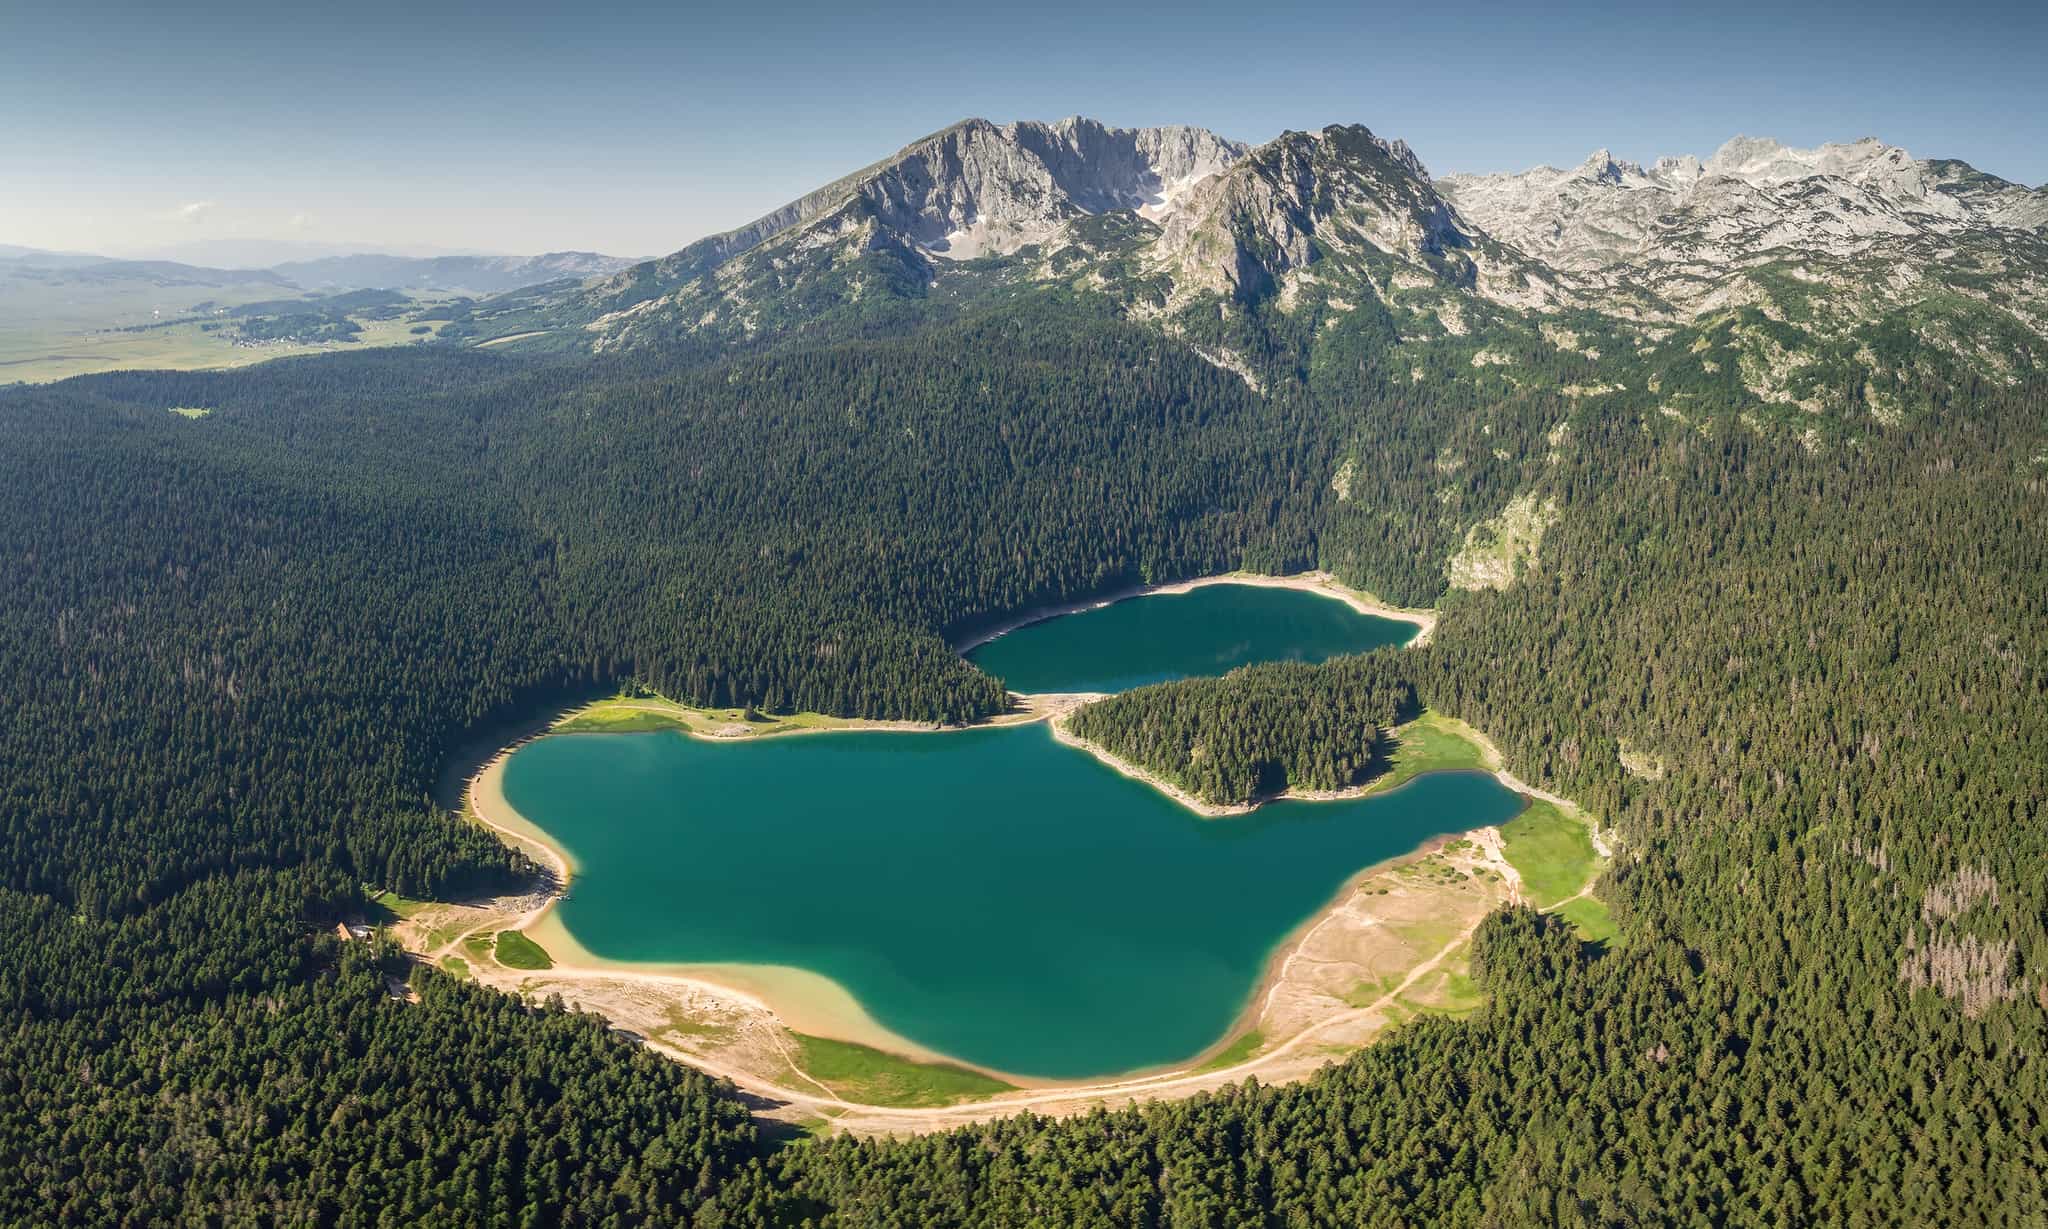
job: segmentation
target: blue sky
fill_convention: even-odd
[[[1597,146],[1632,159],[1710,151],[1737,132],[1808,144],[1874,135],[1924,156],[1951,156],[2032,186],[2048,181],[2048,4],[1712,4],[1664,14],[1644,5],[1181,3],[900,4],[866,13],[851,5],[390,5],[368,0],[332,6],[0,4],[0,242],[124,253],[247,238],[514,252],[575,248],[647,256],[734,225],[963,116],[1052,119],[1080,112],[1116,124],[1195,123],[1253,142],[1289,129],[1352,121],[1409,141],[1434,172],[1575,164]]]

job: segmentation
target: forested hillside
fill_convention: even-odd
[[[1677,415],[1625,390],[1565,395],[1604,376],[1637,389],[1654,354],[1595,360],[1497,332],[1408,345],[1372,310],[1348,333],[1254,313],[1260,388],[1163,336],[1051,291],[903,329],[865,330],[708,361],[698,352],[532,361],[453,351],[292,360],[229,374],[127,374],[0,393],[0,921],[10,958],[0,970],[0,1220],[83,1223],[177,1218],[309,1222],[830,1224],[2027,1223],[2048,1200],[2048,1021],[2047,850],[2048,389],[1928,375],[1910,388],[1916,414],[1820,433],[1745,412],[1738,390],[1696,386]],[[1485,729],[1520,774],[1583,801],[1624,843],[1607,884],[1621,935],[1598,947],[1526,912],[1491,920],[1476,948],[1490,1003],[1468,1021],[1422,1021],[1313,1081],[1059,1122],[1021,1119],[924,1139],[765,1147],[732,1093],[584,1020],[414,972],[409,1003],[368,950],[326,937],[371,886],[440,895],[523,883],[531,867],[429,801],[443,759],[463,737],[587,689],[636,680],[687,701],[958,722],[997,709],[1004,690],[953,655],[946,640],[1030,606],[1220,570],[1331,567],[1343,581],[1407,603],[1444,594],[1448,560],[1518,496],[1556,513],[1503,588],[1448,593],[1434,641],[1313,728],[1391,720],[1413,699]],[[1283,691],[1347,688],[1344,662],[1286,669]],[[1513,380],[1470,356],[1487,346],[1516,358]],[[1146,737],[1181,746],[1201,716]]]

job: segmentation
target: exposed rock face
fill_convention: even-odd
[[[1474,247],[1473,238],[1434,188],[1426,171],[1404,142],[1386,142],[1361,126],[1332,127],[1317,133],[1287,133],[1261,147],[1229,171],[1194,187],[1186,207],[1167,221],[1155,250],[1162,266],[1179,271],[1181,293],[1208,289],[1252,299],[1276,288],[1289,272],[1305,268],[1328,254],[1360,251],[1363,247],[1416,266],[1441,270],[1451,255]]]
[[[1011,252],[1028,243],[1043,241],[1063,224],[1080,217],[1117,210],[1150,210],[1156,216],[1170,211],[1190,185],[1240,159],[1245,147],[1196,128],[1114,129],[1077,116],[1051,124],[1022,122],[999,126],[980,120],[965,121],[904,149],[857,188],[856,194],[873,205],[877,219],[935,254],[961,258]]]
[[[869,216],[934,254],[958,258],[1013,251],[1075,218],[1115,210],[1142,210],[1155,217],[1170,212],[1192,185],[1244,156],[1246,146],[1195,127],[1122,129],[1074,116],[1053,124],[1025,121],[998,126],[982,119],[969,119],[906,146],[891,157],[815,191],[743,227],[699,242],[656,264],[681,272],[724,262],[786,232],[850,209]]]
[[[635,267],[589,287],[584,299],[599,315],[593,326],[600,346],[631,341],[624,334],[658,323],[660,303],[711,323],[731,314],[728,310],[843,268],[866,253],[889,252],[906,265],[941,267],[946,262],[1013,253],[1029,244],[1047,242],[1076,220],[1123,210],[1154,220],[1174,214],[1194,186],[1243,157],[1248,147],[1193,126],[1122,130],[1075,116],[1055,123],[1024,121],[1001,125],[971,118],[919,140],[884,160],[798,199],[741,228],[700,241],[668,257]]]
[[[1706,161],[1666,157],[1649,168],[1615,159],[1603,149],[1572,170],[1543,167],[1515,174],[1444,177],[1440,185],[1459,210],[1488,233],[1561,271],[1595,277],[1595,285],[1645,287],[1681,309],[1717,306],[1715,290],[1742,267],[1789,258],[1845,260],[1876,254],[1918,270],[1958,241],[2005,230],[2024,236],[2048,223],[2048,195],[1979,173],[1960,162],[1915,160],[1904,150],[1870,139],[1800,151],[1763,138],[1735,137]]]

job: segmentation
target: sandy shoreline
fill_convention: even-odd
[[[568,930],[555,906],[566,895],[576,869],[569,854],[506,801],[502,786],[504,765],[517,746],[502,751],[473,778],[468,795],[471,813],[480,822],[551,867],[556,882],[543,903],[508,928],[523,931],[549,953],[555,965],[549,976],[605,978],[689,988],[743,1004],[800,1033],[859,1044],[915,1060],[968,1068],[1028,1090],[1083,1090],[1192,1074],[1256,1025],[1299,947],[1349,900],[1360,882],[1388,868],[1420,860],[1460,837],[1498,844],[1497,825],[1433,837],[1409,851],[1362,867],[1349,875],[1334,894],[1278,941],[1230,1028],[1202,1051],[1181,1061],[1125,1072],[1069,1079],[1049,1079],[1001,1071],[937,1051],[897,1034],[876,1021],[850,992],[831,979],[801,968],[730,963],[662,963],[615,960],[592,953]],[[1214,814],[1247,814],[1254,806],[1219,810],[1134,770],[1126,773],[1164,790],[1192,808]],[[1115,767],[1121,762],[1062,732],[1057,718],[1052,724],[1054,737]],[[1361,796],[1375,789],[1374,782],[1340,794],[1305,796],[1314,799]],[[1509,784],[1514,779],[1498,771],[1493,775]]]
[[[1097,609],[1133,598],[1158,595],[1176,595],[1213,585],[1228,584],[1306,591],[1341,601],[1361,614],[1410,623],[1419,629],[1405,647],[1419,647],[1430,642],[1439,616],[1434,610],[1388,606],[1339,582],[1329,573],[1321,570],[1280,576],[1252,573],[1233,573],[1199,578],[1168,584],[1135,586],[1087,600],[1036,608],[955,644],[955,651],[963,655],[1015,629],[1059,616]]]
[[[1373,864],[1348,877],[1342,889],[1279,942],[1228,1032],[1198,1054],[1181,1061],[1131,1071],[1071,1079],[1049,1079],[1002,1071],[945,1054],[897,1034],[876,1021],[850,992],[831,979],[801,968],[728,962],[669,963],[616,960],[591,953],[565,925],[556,906],[567,895],[575,870],[573,859],[542,830],[510,805],[503,792],[503,767],[517,746],[506,749],[475,775],[468,791],[469,810],[476,820],[550,867],[554,879],[542,904],[507,928],[522,931],[547,951],[555,965],[549,976],[600,977],[685,987],[731,999],[777,1019],[784,1027],[809,1035],[860,1044],[919,1061],[951,1065],[978,1071],[1025,1089],[1071,1089],[1191,1071],[1225,1048],[1252,1024],[1293,947],[1347,897],[1359,880],[1384,867],[1426,855],[1442,838],[1403,855]]]
[[[685,986],[727,997],[773,1015],[794,1031],[866,1045],[923,1061],[969,1066],[894,1033],[875,1021],[849,992],[828,978],[800,968],[729,963],[655,963],[615,960],[589,952],[562,922],[556,904],[568,894],[576,869],[569,853],[508,803],[503,791],[503,772],[514,746],[493,759],[471,781],[467,802],[475,818],[551,868],[555,880],[544,903],[512,927],[525,933],[547,951],[554,962],[553,974],[588,974]],[[989,1072],[1016,1084],[1016,1077]]]

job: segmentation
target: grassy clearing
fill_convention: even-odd
[[[1392,731],[1395,746],[1388,771],[1373,783],[1379,789],[1392,789],[1427,772],[1465,770],[1490,771],[1492,767],[1480,745],[1469,737],[1462,723],[1432,712],[1425,712],[1421,717]]]
[[[1611,917],[1609,907],[1603,902],[1590,896],[1571,901],[1558,910],[1559,914],[1573,924],[1581,938],[1588,941],[1610,941],[1618,930]]]
[[[545,970],[553,967],[553,961],[543,948],[519,931],[502,931],[495,938],[495,956],[499,963],[510,968],[525,970]]]
[[[1197,1071],[1213,1071],[1236,1065],[1249,1059],[1264,1045],[1265,1039],[1262,1032],[1255,1028],[1241,1035],[1213,1057],[1199,1066]]]
[[[409,919],[434,902],[407,898],[389,890],[375,892],[370,898],[368,922],[374,925],[387,925],[397,921]]]
[[[738,1032],[733,1025],[705,1022],[690,1015],[679,1006],[671,1006],[665,1010],[662,1024],[653,1031],[656,1036],[679,1044],[690,1039],[701,1039],[723,1041],[731,1040]]]
[[[1469,976],[1469,944],[1461,944],[1447,955],[1443,964],[1420,979],[1416,986],[1396,1001],[1419,1014],[1465,1016],[1483,1005],[1486,997]]]
[[[1403,978],[1398,975],[1388,975],[1373,981],[1359,980],[1342,997],[1347,1004],[1355,1008],[1362,1008],[1370,1006],[1391,992]]]
[[[429,952],[435,951],[453,941],[474,922],[469,919],[458,917],[433,928],[427,932],[422,941],[422,948]]]
[[[1581,891],[1596,871],[1598,859],[1585,824],[1548,801],[1533,800],[1521,815],[1501,826],[1506,859],[1520,875],[1525,889],[1533,904],[1546,909]]]
[[[440,963],[442,970],[459,980],[465,980],[471,977],[469,965],[462,957],[451,956],[443,957]]]
[[[1423,918],[1414,920],[1387,924],[1387,929],[1413,950],[1416,963],[1443,951],[1456,941],[1462,928],[1456,919]]]
[[[866,1046],[792,1033],[798,1044],[799,1060],[804,1072],[848,1099],[879,1106],[916,1107],[941,1106],[1011,1090],[1011,1085],[977,1072],[945,1064],[926,1064],[900,1058]]]
[[[679,716],[664,712],[593,706],[556,725],[553,730],[563,733],[586,732],[622,733],[670,729],[692,729],[691,723]]]
[[[552,727],[553,733],[598,732],[614,733],[672,729],[714,737],[734,738],[763,736],[800,730],[836,729],[874,724],[869,722],[805,712],[775,716],[738,708],[698,708],[655,697],[619,697],[596,701],[563,718]]]

